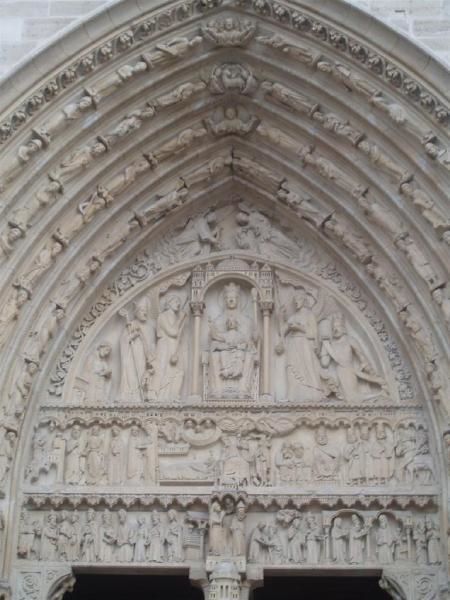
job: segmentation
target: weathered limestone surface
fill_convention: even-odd
[[[186,571],[208,600],[246,600],[251,589],[263,584],[265,571],[381,573],[380,585],[395,599],[419,600],[448,598],[448,484],[450,436],[449,366],[450,344],[450,234],[447,70],[437,61],[372,18],[339,1],[322,6],[311,0],[235,2],[160,3],[122,0],[62,37],[0,87],[4,104],[0,122],[0,599],[60,599],[74,586],[76,568],[170,573]]]
[[[66,27],[70,26],[87,17],[93,12],[111,3],[114,0],[1,0],[0,5],[0,77],[4,76],[19,62],[38,49]],[[450,63],[450,0],[346,0],[350,3],[374,16],[427,48],[432,54],[448,64]]]

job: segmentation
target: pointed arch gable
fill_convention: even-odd
[[[382,340],[405,397],[427,423],[441,484],[426,501],[437,508],[443,551],[447,517],[446,432],[448,428],[448,364],[450,312],[449,254],[450,250],[448,110],[447,70],[422,50],[367,15],[341,1],[323,7],[306,0],[289,3],[256,0],[252,2],[156,3],[119,1],[69,31],[13,73],[1,88],[4,106],[0,120],[0,173],[1,231],[0,348],[3,419],[3,510],[6,520],[3,570],[6,579],[17,568],[18,508],[28,492],[21,482],[30,451],[29,440],[40,425],[40,407],[51,404],[47,391],[60,385],[54,370],[70,364],[90,327],[126,292],[131,301],[151,270],[161,273],[192,267],[197,255],[172,254],[171,244],[185,231],[214,209],[226,220],[226,207],[246,215],[248,231],[251,214],[270,225],[271,239],[257,249],[275,272],[283,266],[307,271],[302,255],[309,246],[315,263],[314,274],[362,312],[361,318]],[[285,249],[277,257],[263,254],[281,239],[297,244],[300,260]],[[206,246],[213,260],[227,251],[203,240],[199,232],[199,256]],[[152,252],[165,257],[157,268]],[[411,546],[413,531],[404,527]],[[230,247],[231,254],[245,249]]]

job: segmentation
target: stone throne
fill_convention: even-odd
[[[194,316],[192,398],[207,400],[256,400],[261,397],[270,398],[269,358],[270,352],[270,318],[273,307],[273,276],[271,268],[267,265],[249,264],[241,259],[231,257],[214,264],[195,267],[192,276],[191,309]]]

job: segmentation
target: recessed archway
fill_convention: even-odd
[[[319,600],[332,597],[336,600],[358,600],[363,597],[369,600],[387,600],[392,597],[379,587],[379,576],[363,575],[359,577],[345,575],[331,576],[303,576],[299,577],[287,576],[265,577],[264,586],[253,591],[252,600],[272,600],[281,596],[286,600],[293,600],[300,597],[306,600],[311,600],[315,598]]]
[[[108,598],[108,600],[122,600],[130,596],[136,600],[144,600],[150,598],[154,600],[163,600],[168,599],[177,600],[182,598],[188,600],[203,600],[202,590],[193,588],[187,576],[178,575],[104,574],[76,574],[76,583],[72,592],[68,592],[63,596],[63,600],[92,600],[100,598]]]
[[[0,331],[2,410],[0,469],[4,523],[2,571],[17,597],[40,593],[73,566],[134,564],[188,567],[213,600],[219,588],[235,595],[261,579],[261,570],[283,564],[303,570],[347,566],[349,578],[363,563],[370,570],[388,569],[392,586],[419,600],[446,582],[447,480],[448,367],[450,308],[448,180],[448,112],[444,68],[394,32],[340,1],[323,6],[304,0],[291,4],[269,0],[155,4],[121,1],[66,35],[14,75],[14,86],[4,85],[5,110],[0,127],[1,252]]]

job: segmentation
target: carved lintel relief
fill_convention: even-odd
[[[338,511],[288,508],[263,512],[253,505],[245,493],[231,490],[212,491],[209,507],[192,504],[189,509],[181,512],[173,508],[161,510],[151,506],[139,510],[89,508],[50,510],[23,509],[21,518],[17,554],[20,564],[44,562],[74,564],[163,564],[167,566],[205,560],[207,572],[213,572],[224,559],[232,562],[238,572],[245,574],[248,565],[309,567],[323,565],[350,566],[354,568],[395,567],[406,568],[413,565],[434,575],[441,562],[438,526],[434,514],[416,514],[410,511],[342,509]],[[23,583],[31,587],[31,580]]]
[[[81,337],[61,359],[33,431],[23,476],[24,503],[18,527],[16,565],[24,576],[19,585],[31,587],[41,564],[150,566],[205,565],[210,596],[224,584],[232,596],[247,583],[253,570],[282,566],[288,568],[415,569],[422,580],[431,581],[442,565],[438,470],[428,427],[398,350],[360,292],[354,290],[306,238],[299,239],[281,217],[275,219],[269,210],[240,198],[229,204],[214,203],[187,217],[177,216],[171,235],[157,238],[131,269],[124,270],[92,313]],[[280,201],[310,226],[323,228],[327,236],[346,236],[342,240],[363,264],[375,265],[376,254],[344,224],[337,213],[330,214],[268,171],[267,177]],[[143,204],[134,218],[155,223],[168,207],[182,205],[189,189],[182,180],[174,192]],[[240,156],[236,153],[200,167],[191,185],[197,185],[215,173],[238,168]],[[9,414],[19,414],[27,398],[30,374],[18,378]],[[37,363],[54,331],[53,322],[31,342],[30,355]],[[3,446],[5,481],[15,445],[14,431],[5,429]],[[242,156],[242,176],[250,176],[253,162]],[[52,319],[62,319],[66,313],[55,304]],[[409,303],[403,307],[411,319]]]
[[[106,417],[99,420],[100,409],[83,418],[84,408],[72,409],[72,421],[64,418],[62,409],[47,409],[45,418],[34,432],[29,460],[25,473],[27,488],[85,490],[94,486],[112,491],[124,484],[140,488],[150,488],[187,483],[206,486],[218,483],[222,485],[291,488],[301,485],[303,490],[326,488],[331,482],[340,489],[347,490],[363,485],[381,487],[388,493],[398,492],[408,493],[415,488],[427,493],[436,489],[437,479],[427,431],[408,411],[395,426],[383,418],[381,409],[365,419],[352,419],[350,407],[342,416],[343,423],[307,418],[310,405],[301,412],[295,420],[290,419],[287,408],[271,417],[267,402],[260,417],[240,412],[233,417],[216,417],[219,403],[215,402],[205,415],[200,417],[199,408],[184,411],[181,418],[172,407],[166,415],[160,408],[150,422],[145,421],[145,408],[133,411],[133,417],[123,417],[123,409],[109,410]]]

